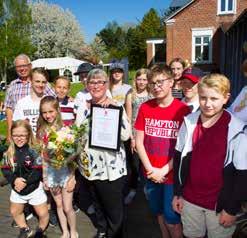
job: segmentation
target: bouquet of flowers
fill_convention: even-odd
[[[59,130],[55,131],[57,130],[51,129],[43,138],[44,143],[46,146],[46,151],[51,164],[54,168],[59,169],[67,164],[69,166],[73,166],[75,164],[73,163],[75,159],[80,152],[80,145],[82,145],[82,143],[80,143],[84,138],[87,131],[87,127],[84,123],[79,127],[78,127],[74,125],[69,127],[67,126],[63,127]]]

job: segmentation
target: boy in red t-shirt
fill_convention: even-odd
[[[231,238],[235,228],[235,216],[240,208],[240,201],[246,199],[247,192],[244,183],[247,179],[247,138],[244,132],[244,124],[223,108],[230,96],[230,82],[224,75],[216,74],[211,74],[202,78],[198,85],[200,111],[191,114],[185,117],[182,127],[180,128],[176,146],[176,153],[174,159],[174,193],[173,206],[174,210],[181,214],[183,226],[183,234],[187,237],[195,237],[200,238],[205,236],[207,231],[207,238]]]
[[[147,179],[146,182],[146,188],[149,204],[152,211],[157,216],[163,237],[181,238],[182,232],[179,215],[173,211],[172,207],[173,187],[173,173],[172,169],[173,165],[172,159],[174,154],[177,135],[184,116],[190,112],[190,109],[183,103],[178,100],[173,98],[172,93],[173,80],[170,69],[166,66],[159,65],[155,65],[151,70],[148,76],[149,83],[154,99],[146,102],[141,105],[135,124],[136,134],[136,147],[144,168]]]

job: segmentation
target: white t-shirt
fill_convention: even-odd
[[[39,109],[41,97],[39,101],[34,101],[31,97],[31,95],[29,95],[19,100],[18,101],[15,108],[13,116],[13,121],[20,120],[28,120],[32,128],[34,134],[36,134],[37,126],[37,122],[39,115]]]
[[[92,98],[91,94],[85,89],[84,89],[80,91],[76,94],[76,96],[74,102],[75,113],[77,113],[77,111],[79,107],[81,104],[86,102],[87,101],[91,100]],[[112,96],[109,89],[108,91],[107,89],[106,94],[108,98],[112,98]]]
[[[74,101],[74,105],[75,111],[76,113],[80,105],[81,104],[87,101],[91,100],[91,98],[92,98],[90,93],[85,89],[80,91],[76,94],[76,96]]]
[[[193,102],[188,103],[184,100],[186,99],[184,98],[180,101],[182,101],[187,105],[190,107],[192,113],[193,112],[197,112],[195,111],[199,110],[200,104],[199,105],[199,100],[197,100]]]

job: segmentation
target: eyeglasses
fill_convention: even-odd
[[[154,82],[149,83],[150,88],[154,88],[157,84],[158,87],[162,87],[163,86],[165,81],[171,80],[171,78],[167,78],[167,79],[156,80],[158,81]]]
[[[88,84],[90,87],[97,86],[103,86],[108,82],[106,81],[102,81],[104,80],[100,81],[89,81]]]
[[[27,134],[21,134],[19,135],[12,135],[12,138],[19,138],[24,139],[29,135]]]
[[[21,65],[17,65],[14,67],[18,69],[21,68],[26,68],[30,66],[32,64],[28,63],[30,64]]]

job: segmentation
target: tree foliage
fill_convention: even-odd
[[[102,62],[100,61],[106,62],[108,59],[108,54],[106,49],[106,45],[104,43],[100,38],[96,36],[93,41],[93,42],[88,45],[85,44],[79,51],[73,53],[77,56],[77,58],[88,61],[96,65],[100,63]]]
[[[13,61],[16,56],[21,53],[25,53],[31,55],[35,50],[32,44],[30,34],[30,30],[32,22],[31,11],[28,5],[26,0],[0,0],[0,53],[0,74],[1,80],[6,80],[7,76],[7,72],[13,65]]]
[[[78,51],[83,46],[84,42],[84,38],[80,28],[80,26],[75,17],[69,10],[63,10],[60,6],[42,1],[37,2],[30,3],[32,11],[33,26],[32,27],[32,40],[33,44],[37,47],[37,51],[35,53],[35,57],[58,57],[65,56],[70,51]]]
[[[118,23],[114,21],[107,24],[105,28],[96,35],[105,43],[106,47],[109,54],[109,59],[114,58],[119,58],[128,57],[130,66],[130,68],[139,68],[145,66],[146,62],[146,40],[149,38],[164,38],[164,27],[160,18],[156,10],[150,9],[144,16],[142,20],[136,25],[131,24],[122,26],[118,25]]]

